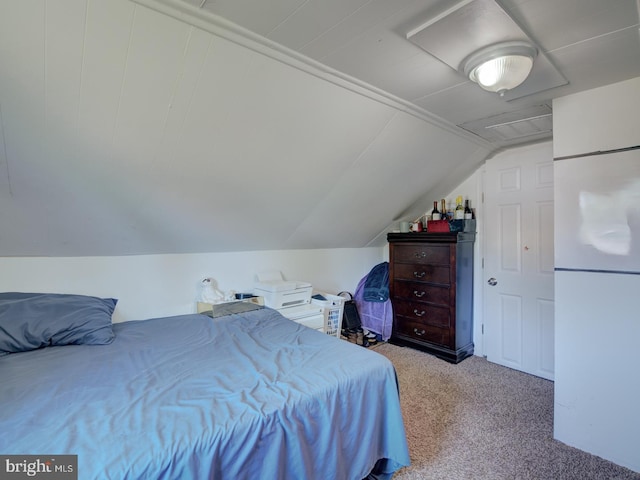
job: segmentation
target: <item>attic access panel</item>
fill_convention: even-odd
[[[488,141],[501,143],[508,146],[510,143],[540,140],[552,137],[552,107],[545,104],[505,113],[464,123],[458,126]]]
[[[463,0],[407,33],[407,39],[464,76],[463,62],[469,55],[482,48],[505,41],[525,41],[535,46],[539,50],[531,72],[525,83],[507,92],[501,98],[508,101],[567,84],[567,80],[555,67],[540,48],[495,0]]]

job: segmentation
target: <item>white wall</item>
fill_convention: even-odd
[[[629,147],[640,143],[640,131],[638,120],[640,109],[640,76],[630,80],[557,99],[553,101],[554,157],[559,157]]]
[[[638,443],[640,384],[638,345],[640,337],[640,320],[637,297],[640,290],[640,275],[581,271],[555,271],[556,320],[554,437],[567,444],[584,450],[640,472],[640,448]],[[558,99],[553,103],[554,119],[554,157],[584,154],[600,150],[616,149],[640,145],[640,131],[637,120],[640,109],[640,77],[631,80]],[[561,185],[556,182],[556,192],[559,199]]]
[[[267,251],[200,254],[154,255],[107,257],[0,257],[0,291],[13,291],[86,294],[120,299],[113,318],[116,322],[195,312],[195,300],[200,280],[205,277],[213,277],[221,290],[251,291],[255,274],[266,270],[281,270],[286,279],[311,282],[315,289],[331,293],[347,290],[353,293],[359,280],[367,274],[372,267],[383,260],[383,248]]]
[[[640,379],[638,353],[638,340],[640,336],[640,318],[638,314],[638,293],[640,289],[640,275],[600,274],[578,272],[555,272],[556,313],[556,363],[554,419],[554,438],[572,446],[607,459],[631,469],[640,472],[640,444],[638,437],[640,430]]]

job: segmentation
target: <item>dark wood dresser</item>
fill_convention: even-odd
[[[473,247],[476,233],[469,232],[447,233],[389,233],[387,238],[389,243],[389,277],[390,296],[393,308],[393,330],[389,343],[411,347],[431,353],[449,362],[456,363],[473,354]]]

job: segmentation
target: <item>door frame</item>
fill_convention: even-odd
[[[479,325],[482,341],[482,356],[487,357],[487,347],[488,342],[484,332],[486,299],[490,288],[485,277],[484,261],[488,254],[485,240],[486,234],[485,222],[481,222],[482,235],[481,233],[482,246],[479,270],[481,276],[474,275],[476,281],[481,282],[481,287],[475,291],[483,298],[478,303],[481,312],[473,312],[479,315],[474,318],[481,318],[481,325]],[[501,150],[488,157],[481,168],[481,186],[480,195],[483,200],[479,203],[482,207],[482,213],[483,219],[485,212],[485,202],[484,200],[486,188],[486,167],[487,162],[499,154],[505,153],[505,150]],[[515,147],[511,150],[516,150],[520,148],[526,149],[539,144],[552,143],[549,141],[544,141],[526,145],[519,147]],[[534,372],[530,374],[536,375]]]

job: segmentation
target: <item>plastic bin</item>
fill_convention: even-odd
[[[326,300],[315,299],[312,295],[311,302],[316,305],[322,306],[324,311],[324,333],[340,338],[341,327],[342,321],[345,298],[340,296],[330,294],[322,292],[314,292],[314,295],[322,295]]]

